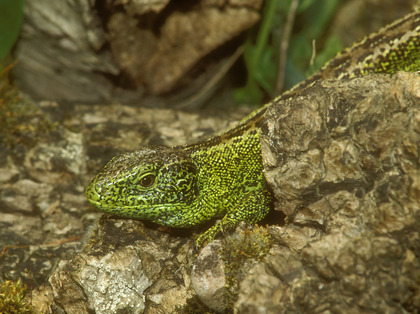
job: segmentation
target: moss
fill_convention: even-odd
[[[252,228],[246,228],[227,237],[225,245],[220,253],[222,258],[225,263],[225,273],[226,279],[225,292],[225,296],[228,307],[231,309],[238,296],[238,285],[248,272],[251,266],[255,264],[256,262],[264,260],[270,250],[272,243],[272,239],[266,227],[260,227],[256,226]]]
[[[3,145],[5,145],[9,148],[13,148],[17,145],[31,146],[40,137],[57,128],[57,123],[53,123],[44,116],[36,105],[23,98],[17,89],[10,84],[7,76],[9,69],[7,69],[0,73],[0,137]]]
[[[10,281],[6,281],[0,284],[0,313],[34,313],[32,306],[28,302],[26,295],[27,286],[22,284],[19,279],[17,282]]]
[[[181,308],[181,307],[177,309],[179,313],[186,314],[216,314],[217,312],[210,309],[200,301],[198,297],[194,297],[187,300],[187,304],[185,307]]]

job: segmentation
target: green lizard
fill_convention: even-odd
[[[185,146],[167,147],[145,147],[135,152],[122,154],[114,157],[90,183],[86,190],[86,196],[92,205],[106,212],[122,216],[149,220],[159,224],[174,227],[189,227],[201,224],[215,217],[223,218],[195,240],[199,248],[206,242],[212,241],[219,232],[235,227],[239,221],[254,223],[258,222],[269,212],[272,196],[264,179],[261,153],[259,124],[268,105],[250,115],[247,120],[223,134],[200,143]],[[375,72],[393,73],[399,70],[416,71],[420,69],[420,13],[413,13],[386,27],[343,52],[333,59],[317,73],[281,96],[274,101],[291,97],[317,79],[352,77]]]

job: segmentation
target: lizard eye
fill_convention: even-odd
[[[140,185],[143,187],[149,187],[154,183],[155,179],[155,175],[151,174],[149,174],[140,179]]]

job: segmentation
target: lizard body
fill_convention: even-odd
[[[172,147],[145,147],[135,152],[122,154],[114,157],[90,183],[86,190],[86,196],[92,205],[106,212],[122,216],[149,220],[159,224],[174,227],[189,227],[201,224],[215,217],[222,217],[221,221],[210,228],[197,239],[196,244],[200,248],[206,241],[210,242],[219,232],[233,227],[240,221],[251,223],[259,222],[269,211],[272,198],[264,178],[259,135],[260,131],[259,124],[269,103],[261,109],[253,113],[236,127],[220,135],[196,144]],[[420,13],[415,12],[384,28],[376,34],[367,37],[359,43],[341,53],[315,74],[289,91],[278,97],[275,101],[292,97],[302,89],[319,79],[353,77],[375,72],[393,73],[399,70],[415,71],[420,69]]]

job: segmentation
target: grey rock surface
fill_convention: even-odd
[[[224,264],[225,276],[220,271],[219,288],[225,279],[224,292],[216,295],[212,308],[221,310],[220,304],[232,304],[230,310],[240,313],[301,312],[416,312],[420,307],[420,175],[419,171],[420,81],[417,74],[398,74],[392,77],[374,76],[340,82],[330,81],[316,83],[292,99],[276,103],[267,111],[263,123],[263,153],[267,179],[276,197],[274,212],[281,211],[287,215],[286,222],[271,215],[262,223],[270,225],[265,233],[259,228],[239,229],[221,238],[221,250],[215,249],[213,268]],[[163,109],[147,109],[120,105],[110,106],[77,105],[70,114],[61,115],[60,125],[44,137],[34,139],[31,145],[4,149],[0,168],[5,170],[1,177],[0,242],[3,247],[0,263],[1,279],[25,278],[28,285],[33,284],[33,304],[41,311],[89,312],[136,311],[148,313],[196,310],[211,311],[198,299],[204,297],[192,280],[201,280],[202,287],[211,282],[199,277],[207,265],[203,249],[197,257],[192,241],[203,229],[184,231],[163,229],[143,222],[100,214],[89,208],[83,194],[84,187],[103,164],[119,152],[134,150],[141,144],[181,144],[194,141],[232,126],[228,121],[239,120],[243,113],[220,117]],[[249,252],[271,238],[263,256],[252,257]],[[40,109],[47,118],[58,108],[53,103],[43,103]],[[247,247],[237,245],[246,242],[240,239],[253,239]]]
[[[420,81],[417,74],[401,73],[392,77],[374,76],[338,82],[327,81],[315,83],[294,98],[270,107],[263,122],[263,152],[267,180],[276,197],[275,209],[287,213],[287,223],[275,237],[291,251],[287,256],[277,251],[267,258],[267,262],[257,266],[241,284],[242,289],[234,309],[241,313],[288,312],[392,312],[417,311],[420,306],[419,276],[420,272],[420,149]],[[297,229],[302,236],[291,239],[290,233],[296,234]],[[314,232],[305,235],[305,227]],[[271,289],[264,289],[269,281]]]

